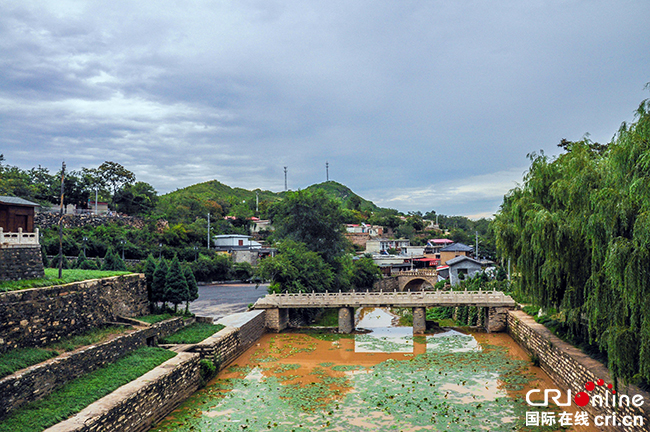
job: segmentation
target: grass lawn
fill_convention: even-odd
[[[158,347],[143,347],[124,357],[116,362],[71,381],[44,398],[20,407],[0,422],[0,432],[39,432],[75,414],[84,408],[125,384],[134,380],[169,359],[175,356],[173,352]]]
[[[4,377],[24,368],[40,363],[58,355],[62,352],[71,351],[84,346],[95,344],[104,340],[109,336],[124,333],[129,329],[124,327],[110,326],[101,328],[93,328],[79,335],[64,338],[45,347],[39,348],[25,348],[15,349],[0,355],[0,378]]]
[[[165,338],[160,340],[159,343],[164,344],[193,344],[198,343],[222,329],[224,326],[220,324],[198,323],[194,323]]]
[[[10,291],[59,285],[86,280],[102,278],[127,274],[132,272],[118,271],[84,270],[74,269],[62,270],[62,279],[58,279],[58,269],[45,268],[45,278],[27,280],[13,281],[6,281],[0,282],[0,292],[6,291]]]
[[[23,348],[9,351],[0,355],[0,378],[10,375],[17,371],[36,364],[40,363],[58,355],[59,352],[42,348]]]
[[[151,324],[157,323],[168,319],[177,317],[186,318],[190,317],[181,313],[176,314],[170,313],[165,313],[163,314],[154,314],[136,317],[134,319],[145,322]]]

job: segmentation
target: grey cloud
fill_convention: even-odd
[[[527,163],[525,154],[541,149],[553,154],[560,138],[579,139],[588,131],[596,141],[608,141],[623,120],[631,120],[634,108],[647,95],[642,89],[648,79],[650,44],[646,21],[650,8],[648,2],[462,2],[420,1],[408,2],[360,1],[356,2],[252,1],[168,2],[122,4],[113,2],[23,2],[0,13],[0,147],[10,163],[28,167],[40,164],[56,168],[64,156],[71,167],[96,165],[107,159],[118,160],[163,192],[214,178],[234,186],[283,190],[282,166],[289,166],[289,186],[295,190],[323,180],[325,159],[331,163],[331,178],[343,182],[362,195],[405,210],[447,208],[449,213],[476,214],[496,211],[500,198],[484,188],[459,193],[452,185],[472,180],[485,183]]]

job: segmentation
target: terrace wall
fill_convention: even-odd
[[[144,274],[132,274],[49,287],[0,293],[0,353],[16,348],[43,346],[56,341],[63,337],[78,334],[92,327],[96,327],[108,322],[116,321],[118,316],[132,317],[146,314],[149,309]]]
[[[112,340],[76,351],[64,354],[48,361],[41,363],[0,379],[0,420],[13,410],[27,403],[43,398],[72,379],[111,363],[137,349],[152,344],[158,339],[173,333],[189,323],[180,318],[174,318],[163,322],[154,324],[150,327],[119,336]]]
[[[145,432],[170,413],[199,388],[201,382],[199,361],[203,359],[218,360],[220,369],[222,369],[253,345],[265,331],[265,311],[260,310],[241,314],[227,323],[224,329],[193,347],[190,352],[183,352],[139,378],[89,406],[73,417],[46,430],[46,432],[97,432],[102,431]]]
[[[44,277],[44,269],[42,260],[40,247],[27,246],[21,247],[17,246],[9,247],[3,247],[0,244],[0,281],[34,279]]]

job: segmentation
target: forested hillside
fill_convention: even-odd
[[[522,186],[508,192],[494,222],[498,249],[506,258],[511,258],[518,275],[519,290],[534,304],[558,310],[558,318],[570,337],[579,342],[593,343],[607,355],[612,374],[627,381],[650,382],[650,104],[646,99],[637,109],[635,123],[623,124],[610,144],[602,145],[586,140],[575,142],[561,141],[565,152],[553,160],[542,153],[530,155],[531,165]]]

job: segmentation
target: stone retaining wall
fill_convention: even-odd
[[[508,331],[512,338],[530,354],[536,356],[539,360],[540,367],[561,387],[571,390],[572,395],[585,391],[585,384],[602,379],[607,383],[613,382],[606,367],[601,363],[589,357],[578,349],[556,337],[544,326],[522,311],[508,311],[507,323]],[[620,422],[621,416],[643,416],[645,427],[612,427],[600,426],[602,430],[621,431],[650,431],[650,395],[634,386],[618,388],[617,395],[625,394],[630,396],[641,395],[645,401],[641,409],[633,407],[619,407],[616,411],[616,415]],[[610,416],[614,414],[614,410],[606,405],[597,409],[588,404],[584,409],[589,411],[593,421],[595,416]],[[587,392],[590,396],[599,395],[604,398],[608,390],[604,387],[597,386],[593,392]]]
[[[143,229],[147,226],[147,221],[141,217],[131,216],[80,214],[64,214],[62,221],[64,228],[73,228],[87,226],[96,227],[110,223],[115,223],[132,227],[138,229]],[[42,229],[58,226],[60,217],[59,213],[37,213],[34,220],[34,224]],[[168,226],[168,222],[164,220],[156,221],[156,229],[160,232]]]
[[[149,309],[144,274],[134,274],[86,281],[57,286],[0,293],[0,353],[20,347],[43,346],[58,340],[63,336],[78,334],[90,328],[100,326],[107,322],[116,321],[118,316],[132,317],[146,314]]]
[[[240,314],[236,314],[231,317],[225,317],[231,321],[220,320],[218,323],[226,324],[226,327],[194,347],[191,351],[199,353],[201,358],[212,359],[216,361],[222,369],[239,356],[245,351],[265,333],[265,311],[261,310],[252,311]]]
[[[0,281],[13,280],[18,280],[35,279],[44,277],[44,269],[42,261],[40,246],[31,246],[19,247],[15,246],[9,247],[0,247]]]
[[[199,388],[201,380],[199,369],[199,355],[195,353],[179,353],[174,357],[136,380],[121,387],[112,393],[87,407],[73,417],[50,428],[46,429],[47,432],[100,432],[112,431],[129,432],[144,432],[150,429],[151,425],[162,419]]]
[[[70,380],[111,363],[131,352],[141,347],[154,344],[158,338],[164,337],[175,332],[191,322],[186,322],[181,318],[174,318],[167,321],[154,324],[150,327],[127,334],[119,336],[114,339],[95,346],[90,346],[82,350],[68,353],[0,379],[0,420],[11,411],[27,403],[43,398]]]
[[[101,432],[105,431],[138,432],[148,431],[152,425],[163,419],[199,388],[201,382],[199,361],[204,358],[212,360],[216,358],[220,360],[220,369],[222,369],[253,345],[265,331],[265,311],[260,310],[234,315],[223,319],[218,322],[227,325],[224,329],[193,347],[194,352],[183,352],[138,379],[118,389],[114,392],[89,406],[73,417],[46,430],[46,432]]]

